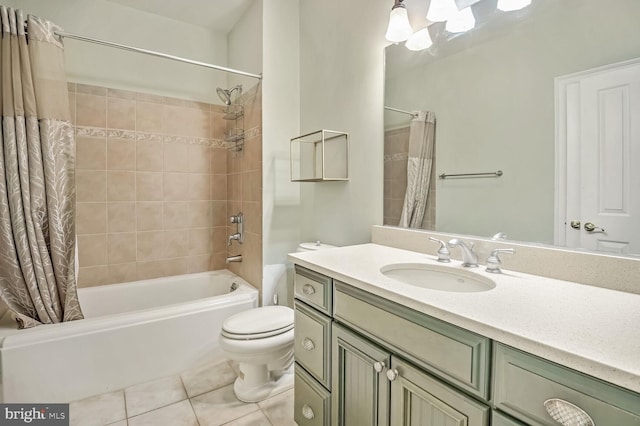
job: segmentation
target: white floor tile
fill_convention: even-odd
[[[293,419],[294,411],[294,392],[292,388],[291,390],[275,396],[259,403],[259,406],[265,413],[268,418],[273,425],[282,426],[295,426],[296,424]]]
[[[197,368],[185,371],[181,375],[186,390],[189,397],[196,396],[222,387],[233,383],[236,378],[236,374],[229,364],[226,360],[222,360],[215,363],[211,363]]]
[[[244,416],[259,410],[258,404],[249,403],[243,403],[236,398],[233,392],[233,385],[224,387],[193,398],[191,400],[193,408],[196,414],[201,426],[218,426],[240,418]]]
[[[129,426],[198,426],[198,421],[188,399],[183,401],[166,406],[128,419]]]
[[[233,421],[225,424],[224,426],[271,426],[272,424],[265,415],[262,411],[258,411]],[[275,424],[279,426],[281,425]]]
[[[125,404],[124,395],[122,391],[117,391],[88,398],[70,403],[70,426],[101,426],[121,420],[126,419]]]
[[[185,390],[180,377],[176,375],[129,387],[125,389],[125,395],[127,415],[131,417],[174,403],[186,399],[187,397]]]

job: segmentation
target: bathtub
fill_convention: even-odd
[[[230,315],[257,306],[258,292],[245,281],[229,271],[223,270],[202,273],[79,289],[79,299],[86,319],[19,330],[7,312],[0,320],[0,377],[3,402],[67,402],[115,390],[179,372],[206,362],[220,355],[218,336],[223,320]]]

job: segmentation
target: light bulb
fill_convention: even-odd
[[[410,25],[406,8],[403,5],[398,7],[394,7],[391,11],[389,20],[389,24],[385,36],[387,40],[395,43],[407,40],[413,32],[413,30]]]
[[[408,49],[414,51],[418,51],[426,49],[430,47],[433,43],[429,33],[428,28],[423,28],[412,35],[407,41],[405,45]]]
[[[426,17],[430,22],[441,22],[446,21],[456,14],[458,10],[455,0],[431,0],[428,11]]]
[[[531,0],[498,0],[497,5],[497,9],[508,12],[523,9],[531,4]]]
[[[448,32],[452,33],[456,33],[465,32],[475,27],[475,18],[471,9],[471,7],[466,7],[458,12],[457,14],[448,20],[445,27]]]

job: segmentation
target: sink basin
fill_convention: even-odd
[[[399,263],[387,265],[381,268],[383,275],[406,284],[422,288],[441,291],[456,292],[479,292],[491,290],[495,287],[495,283],[490,279],[467,271],[436,265],[417,263]]]

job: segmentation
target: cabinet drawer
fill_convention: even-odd
[[[321,383],[328,388],[330,387],[330,369],[331,325],[331,319],[317,312],[301,303],[296,302],[295,311],[294,341],[295,359],[302,366]]]
[[[335,318],[361,332],[376,341],[383,341],[382,345],[399,354],[439,377],[467,391],[484,399],[488,399],[488,373],[490,349],[489,339],[436,319],[424,314],[336,281],[335,286]]]
[[[491,426],[525,426],[524,424],[506,415],[494,410],[492,413],[492,419]]]
[[[330,414],[330,393],[320,385],[300,367],[296,363],[295,368],[294,395],[294,419],[298,426],[322,426],[329,424]]]
[[[332,279],[297,265],[295,267],[295,282],[294,289],[295,297],[301,300],[322,312],[330,316],[332,315]]]
[[[577,407],[589,415],[596,425],[640,425],[640,395],[567,368],[519,351],[501,344],[495,344],[494,395],[493,400],[496,407],[530,424],[539,425],[557,426],[558,424],[548,413],[544,402],[553,399],[560,400],[559,404],[566,406],[563,400],[573,405],[568,408],[575,410],[572,406]]]

